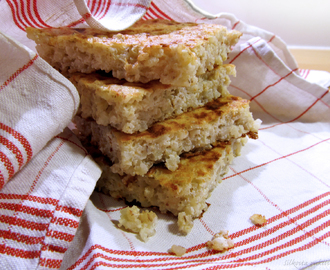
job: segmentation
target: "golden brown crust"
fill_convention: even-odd
[[[222,142],[218,141],[213,149],[206,150],[189,152],[185,153],[180,156],[180,162],[177,170],[173,171],[168,170],[165,166],[161,165],[154,165],[145,176],[156,179],[160,184],[162,186],[172,190],[173,193],[179,193],[180,189],[191,182],[195,179],[199,178],[203,178],[207,179],[211,177],[214,173],[214,167],[217,161],[220,159],[227,147],[231,148],[231,143],[227,141],[226,142]],[[192,166],[193,163],[196,166]]]
[[[118,175],[111,171],[111,163],[106,162],[106,157],[102,156],[96,156],[96,161],[101,167],[103,171],[100,179],[97,184],[99,189],[115,198],[123,198],[130,202],[137,200],[143,207],[158,206],[161,212],[165,212],[169,211],[178,217],[179,230],[184,233],[188,233],[193,225],[192,219],[200,217],[209,205],[206,200],[210,195],[213,189],[220,183],[223,176],[228,171],[228,167],[236,156],[240,154],[241,147],[246,143],[247,138],[240,138],[225,142],[219,142],[213,147],[207,151],[203,150],[181,155],[179,166],[176,171],[170,171],[160,164],[154,165],[145,176]]]
[[[190,22],[186,23],[180,23],[173,21],[156,19],[154,20],[139,21],[128,29],[117,32],[107,32],[91,28],[69,28],[65,27],[55,28],[36,29],[29,26],[26,30],[29,36],[40,34],[42,33],[50,38],[54,37],[69,38],[73,41],[76,40],[84,40],[91,43],[95,42],[101,44],[108,46],[112,44],[117,44],[138,45],[145,48],[156,46],[166,47],[180,44],[192,48],[204,42],[211,37],[216,29],[226,34],[227,30],[224,26],[212,24],[199,24]],[[239,32],[235,31],[236,35],[232,35],[234,39],[241,35]]]
[[[76,116],[74,120],[83,140],[90,136],[92,141],[98,146],[102,153],[108,156],[115,164],[111,167],[113,171],[120,174],[141,175],[146,174],[153,164],[159,162],[165,162],[165,166],[172,171],[176,171],[182,153],[191,151],[194,149],[209,149],[217,140],[224,141],[229,140],[252,134],[256,136],[259,126],[259,122],[254,120],[249,108],[249,101],[238,97],[227,96],[208,103],[204,106],[179,115],[172,119],[168,119],[154,124],[147,130],[142,132],[131,134],[126,134],[113,128],[97,125],[95,121],[82,119],[81,117]]]
[[[160,137],[165,134],[172,133],[184,129],[189,130],[191,126],[202,126],[208,123],[211,123],[217,120],[222,114],[226,115],[229,114],[233,116],[238,113],[239,109],[249,106],[249,101],[235,96],[229,95],[209,102],[204,106],[185,113],[179,115],[172,119],[168,119],[164,121],[157,123],[153,125],[146,131],[133,134],[126,134],[117,132],[117,137],[123,142],[133,140],[140,138],[146,138],[144,139]]]
[[[223,26],[212,24],[179,23],[164,20],[140,21],[128,29],[120,32],[104,32],[90,28],[86,29],[57,28],[43,29],[26,28],[27,36],[36,42],[38,53],[49,63],[64,74],[77,72],[88,73],[98,70],[111,71],[114,77],[133,82],[139,81],[145,83],[152,80],[159,80],[163,83],[181,86],[193,85],[197,80],[197,76],[211,70],[216,65],[221,65],[227,58],[232,46],[236,44],[241,34],[235,30],[229,31]]]

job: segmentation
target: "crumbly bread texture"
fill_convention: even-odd
[[[154,124],[148,130],[133,134],[126,134],[108,126],[104,126],[98,125],[94,120],[86,120],[76,115],[74,119],[77,129],[77,134],[81,140],[90,142],[98,147],[104,155],[108,156],[114,164],[111,169],[113,172],[121,174],[140,175],[146,174],[153,164],[159,162],[165,162],[165,166],[172,171],[177,170],[180,159],[179,155],[197,148],[210,148],[212,144],[219,140],[228,140],[246,135],[252,138],[257,138],[257,134],[260,122],[254,120],[252,114],[249,110],[249,101],[236,96],[222,97],[208,103],[204,106],[179,115],[175,118],[162,121]]]
[[[221,96],[226,96],[229,94],[227,88],[230,83],[229,75],[235,75],[235,65],[223,65],[215,68],[199,76],[197,83],[191,86],[183,87],[162,84],[158,81],[153,81],[145,84],[139,83],[131,83],[121,80],[100,75],[96,73],[86,74],[81,73],[70,76],[70,79],[76,87],[80,95],[80,108],[78,114],[83,118],[93,118],[97,124],[104,125],[110,125],[121,131],[130,134],[146,130],[153,123],[175,116],[192,109],[203,105],[208,102]]]
[[[120,210],[121,215],[120,217],[118,226],[123,227],[131,232],[138,233],[141,239],[146,242],[148,239],[156,233],[156,227],[158,219],[157,215],[153,212],[148,210],[144,210],[140,212],[140,210],[136,205],[124,208]]]
[[[37,45],[36,48],[40,56],[63,74],[76,72],[89,73],[99,70],[111,72],[114,77],[132,82],[141,82],[145,83],[152,80],[159,80],[164,84],[171,84],[181,86],[188,86],[197,82],[197,76],[213,69],[214,65],[221,65],[227,58],[232,46],[236,44],[242,33],[234,30],[229,31],[223,26],[212,24],[180,23],[172,21],[156,19],[152,20],[140,21],[131,27],[121,32],[106,32],[93,29],[51,28],[44,29],[26,28],[27,37],[35,41]]]
[[[174,253],[174,255],[179,256],[179,257],[184,255],[186,252],[186,248],[182,247],[184,246],[176,245],[172,245],[171,249],[170,250],[171,253]]]
[[[206,245],[208,248],[216,251],[223,252],[234,247],[234,243],[232,239],[230,237],[229,239],[228,231],[225,231],[223,230],[216,234],[215,234],[212,240],[207,242]]]
[[[228,167],[236,156],[240,155],[242,146],[248,141],[247,137],[244,137],[225,142],[218,142],[209,150],[196,151],[182,154],[179,165],[177,170],[173,171],[168,170],[163,164],[157,164],[152,167],[145,176],[120,175],[112,172],[111,167],[111,163],[107,157],[97,152],[89,151],[100,166],[103,172],[97,183],[97,188],[104,193],[108,194],[117,199],[122,198],[129,202],[138,201],[142,207],[157,206],[161,212],[165,213],[168,211],[178,217],[178,227],[181,232],[185,234],[189,233],[193,226],[193,219],[199,217],[208,207],[206,201],[212,191],[222,179],[223,175],[227,173]]]
[[[262,226],[266,224],[267,222],[267,220],[265,216],[260,214],[253,214],[250,218],[251,222],[256,225],[258,226]]]

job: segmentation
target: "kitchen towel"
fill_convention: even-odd
[[[274,34],[242,22],[232,14],[222,13],[213,16],[204,12],[190,2],[182,0],[126,1],[56,1],[9,0],[0,2],[1,18],[0,30],[1,34],[0,138],[1,168],[0,213],[0,269],[221,269],[225,268],[284,269],[302,269],[312,265],[316,269],[328,269],[330,265],[330,231],[329,227],[330,171],[330,112],[329,73],[299,69],[283,40]],[[91,27],[112,30],[124,29],[140,18],[144,20],[156,18],[203,23],[215,23],[243,32],[242,37],[229,56],[228,62],[236,65],[237,73],[229,88],[231,93],[251,100],[251,107],[254,117],[263,120],[257,140],[249,140],[240,157],[236,158],[224,180],[214,191],[208,201],[210,207],[203,217],[196,219],[191,233],[186,236],[178,234],[175,217],[156,212],[159,218],[156,235],[142,243],[136,235],[118,228],[119,212],[126,204],[94,190],[100,171],[68,127],[80,101],[72,85],[63,77],[44,62],[35,52],[34,44],[26,38],[25,30],[26,26],[43,27]],[[235,247],[224,253],[209,251],[205,245],[219,230],[228,230]],[[255,213],[265,215],[267,219],[266,226],[256,227],[248,218]],[[184,256],[176,257],[168,251],[173,244],[184,246],[188,250]]]

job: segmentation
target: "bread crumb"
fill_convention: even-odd
[[[250,218],[251,222],[256,225],[261,226],[265,225],[267,223],[267,219],[265,218],[266,217],[260,214],[253,214]]]
[[[183,247],[178,245],[172,245],[171,250],[170,248],[170,252],[174,253],[177,256],[183,256],[186,252],[186,248]]]
[[[136,205],[131,207],[126,207],[120,211],[121,215],[118,226],[120,227],[122,226],[129,231],[139,234],[140,238],[145,242],[152,236],[156,233],[156,229],[155,229],[158,219],[157,215],[154,212],[147,210],[140,212],[140,210]]]
[[[228,233],[230,232],[226,231],[223,230],[216,234],[215,234],[212,240],[207,242],[206,244],[207,248],[217,251],[223,252],[229,249],[234,247],[234,243],[232,239],[229,238]]]
[[[178,219],[177,223],[179,228],[179,231],[184,234],[188,234],[191,230],[193,226],[193,219],[191,215],[188,215],[184,212],[180,212],[178,215]]]

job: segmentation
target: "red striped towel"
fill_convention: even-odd
[[[330,94],[327,88],[330,84],[330,73],[300,70],[281,38],[262,29],[247,25],[231,14],[207,15],[185,0],[123,1],[92,0],[84,1],[51,0],[37,1],[8,0],[0,2],[1,13],[0,36],[0,102],[0,269],[136,269],[221,269],[225,268],[286,269],[298,269],[313,265],[322,269],[329,269],[330,239],[329,219],[330,181]],[[61,26],[106,28],[111,30],[124,29],[140,18],[145,20],[154,18],[221,24],[240,31],[244,34],[227,61],[237,66],[237,74],[229,88],[230,93],[250,99],[254,117],[263,120],[258,140],[250,140],[243,149],[242,156],[235,159],[223,181],[208,200],[210,207],[203,217],[195,220],[192,232],[184,237],[177,234],[176,220],[169,215],[158,214],[157,234],[144,244],[134,234],[118,229],[119,211],[125,204],[93,190],[101,172],[67,127],[76,111],[79,100],[74,88],[68,81],[44,62],[34,51],[34,44],[25,37],[26,26],[43,27],[56,27]],[[206,249],[206,242],[221,230],[228,230],[235,244],[234,248],[224,253],[217,253]],[[257,227],[248,219],[254,213],[265,215],[268,222],[265,226]],[[176,257],[167,252],[173,244],[184,246],[188,250],[184,256]]]

